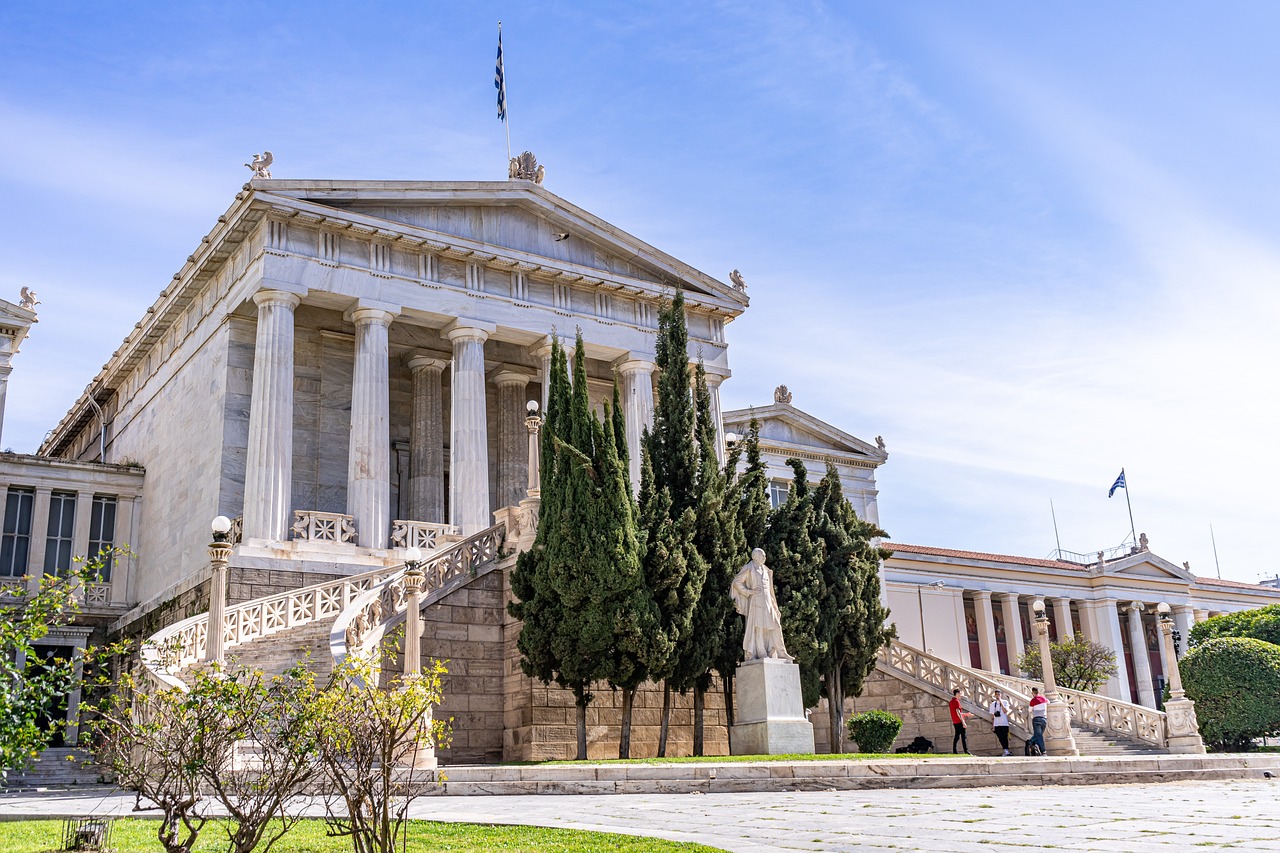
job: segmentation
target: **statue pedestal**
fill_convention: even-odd
[[[1185,698],[1167,700],[1164,705],[1167,728],[1167,748],[1171,754],[1206,754],[1206,748],[1199,732],[1197,719],[1194,708],[1194,702]]]
[[[745,662],[737,667],[735,679],[735,724],[730,729],[730,753],[736,755],[812,754],[815,750],[813,729],[804,712],[798,664],[778,659],[757,659]]]
[[[1046,754],[1052,756],[1076,756],[1080,755],[1070,724],[1070,709],[1062,699],[1053,694],[1046,709],[1047,725],[1045,733]]]

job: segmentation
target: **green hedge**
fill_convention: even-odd
[[[887,753],[897,736],[902,726],[902,721],[892,714],[881,710],[874,710],[850,716],[847,726],[849,737],[857,743],[860,753]]]
[[[1280,646],[1252,638],[1222,637],[1202,641],[1183,658],[1180,664],[1183,681],[1188,698],[1194,700],[1202,738],[1215,749],[1226,751],[1243,751],[1251,748],[1255,738],[1280,731]]]
[[[1256,609],[1225,614],[1211,618],[1195,625],[1191,628],[1188,643],[1188,648],[1193,648],[1208,640],[1221,637],[1247,637],[1274,644],[1280,644],[1280,603]]]

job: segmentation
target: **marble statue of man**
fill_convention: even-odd
[[[746,627],[743,643],[746,661],[770,658],[792,660],[785,648],[781,625],[781,617],[774,591],[772,570],[765,565],[765,553],[761,548],[752,550],[751,561],[744,565],[732,582],[731,594],[736,610],[745,617]]]

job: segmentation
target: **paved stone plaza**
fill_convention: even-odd
[[[967,851],[1064,849],[1078,851],[1173,851],[1220,848],[1280,852],[1280,779],[1148,785],[876,791],[768,794],[455,797],[420,800],[413,809],[414,818],[559,826],[695,841],[740,853],[780,850],[868,851],[890,850]],[[100,790],[0,795],[0,817],[83,815],[90,812],[129,815],[133,798]]]

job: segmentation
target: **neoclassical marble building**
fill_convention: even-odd
[[[82,646],[88,634],[163,635],[181,644],[184,666],[212,654],[208,625],[212,571],[206,549],[213,516],[235,518],[221,644],[260,665],[282,666],[306,654],[320,662],[379,637],[405,617],[403,562],[410,546],[427,552],[421,653],[451,661],[444,711],[456,719],[451,761],[558,758],[572,751],[570,699],[521,675],[515,643],[520,627],[506,613],[513,553],[528,544],[537,512],[532,403],[544,408],[551,338],[583,336],[591,401],[602,406],[620,383],[634,481],[639,481],[639,437],[653,417],[657,306],[679,287],[685,294],[692,356],[704,359],[723,446],[758,420],[775,503],[783,499],[791,479],[790,456],[804,460],[815,483],[833,463],[857,512],[879,524],[876,470],[889,459],[884,441],[858,438],[797,408],[783,386],[770,404],[720,413],[719,385],[730,376],[725,326],[749,307],[743,283],[724,284],[545,190],[538,180],[467,182],[275,180],[256,176],[235,198],[39,448],[38,455],[0,457],[6,500],[0,591],[107,545],[129,545],[133,553],[92,586],[86,625],[66,643]],[[1152,638],[1152,605],[1169,602],[1183,634],[1197,617],[1280,601],[1280,589],[1201,579],[1144,548],[1121,554],[1040,560],[893,543],[884,567],[885,595],[903,643],[966,671],[1010,674],[1029,633],[1027,608],[1034,597],[1047,598],[1055,636],[1079,631],[1116,649],[1124,666],[1107,693],[1153,706],[1166,661]],[[9,358],[36,318],[30,308],[2,303],[7,344],[0,348],[0,416]],[[616,750],[617,703],[603,690],[590,735],[593,755]],[[651,712],[661,693],[641,691],[635,743],[641,755],[657,740]],[[723,705],[713,692],[708,702],[708,752],[728,748]],[[688,752],[686,702],[677,707],[672,751]]]

